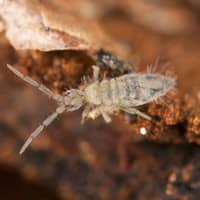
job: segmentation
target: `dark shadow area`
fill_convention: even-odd
[[[16,171],[15,170],[5,166],[1,166],[0,171],[0,189],[1,199],[6,200],[14,200],[12,199],[19,200],[28,200],[26,199],[33,200],[42,200],[46,199],[51,200],[60,200],[60,198],[52,191],[56,191],[49,188],[45,187],[41,184],[36,182],[32,182],[32,183],[25,179]]]

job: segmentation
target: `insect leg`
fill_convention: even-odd
[[[86,105],[85,109],[83,111],[81,120],[81,124],[85,124],[84,123],[88,116],[90,111],[91,111],[91,106],[90,105]]]
[[[88,113],[88,117],[92,119],[96,119],[98,116],[102,115],[102,116],[104,119],[106,123],[108,123],[112,121],[110,117],[106,111],[105,111],[103,107],[98,107],[94,109]]]
[[[101,116],[101,111],[99,107],[98,107],[94,109],[89,112],[87,117],[92,119],[96,119],[100,114]]]
[[[98,81],[99,79],[99,75],[100,71],[99,67],[98,67],[94,65],[92,66],[93,70],[93,81]]]
[[[146,114],[134,108],[122,108],[122,110],[128,113],[133,114],[137,114],[137,115],[150,121],[152,120],[152,118]]]
[[[49,89],[45,86],[41,84],[40,84],[29,77],[24,75],[12,66],[8,64],[7,65],[8,69],[10,70],[17,76],[26,82],[33,86],[37,88],[42,92],[48,96],[56,101],[61,102],[62,102],[62,96],[58,94],[55,94]]]
[[[101,112],[103,119],[104,117],[104,119],[106,123],[110,123],[112,120],[110,116],[108,115],[109,114],[104,111]]]
[[[22,154],[27,148],[31,143],[33,139],[37,137],[44,129],[44,128],[48,126],[57,118],[59,114],[63,113],[65,110],[65,106],[63,105],[59,107],[58,107],[55,112],[50,115],[43,121],[41,125],[36,128],[34,132],[32,132],[30,136],[28,138],[25,143],[22,147],[19,153]]]

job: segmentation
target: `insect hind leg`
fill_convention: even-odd
[[[63,105],[59,107],[58,107],[55,112],[50,115],[43,121],[41,125],[36,128],[34,132],[31,133],[31,134],[26,141],[22,147],[19,153],[22,154],[23,154],[23,153],[31,143],[33,140],[35,138],[43,131],[45,127],[49,126],[58,116],[60,114],[64,112],[65,110],[65,106]]]
[[[39,89],[37,90],[39,90],[51,98],[58,102],[61,102],[62,100],[62,96],[58,94],[55,94],[49,89],[45,86],[41,84],[40,84],[36,81],[27,76],[24,75],[12,66],[8,64],[7,65],[8,69],[11,71],[17,76],[26,82],[35,87]]]
[[[150,121],[152,121],[152,118],[146,114],[134,108],[122,108],[122,110],[130,114],[135,114],[141,117]]]

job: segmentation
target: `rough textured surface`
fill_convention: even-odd
[[[86,17],[98,16],[98,22],[104,31],[112,36],[112,40],[120,42],[124,54],[126,54],[127,60],[135,65],[134,70],[145,72],[148,64],[154,62],[159,55],[161,66],[168,61],[172,62],[170,69],[177,78],[177,93],[169,93],[158,105],[154,102],[140,108],[154,118],[154,123],[137,117],[121,114],[113,117],[113,123],[106,125],[101,118],[87,122],[84,126],[80,125],[80,118],[81,110],[73,113],[66,113],[43,133],[31,146],[23,156],[18,156],[18,151],[30,132],[51,112],[55,109],[55,105],[47,98],[17,78],[6,69],[6,63],[14,64],[22,72],[43,83],[55,92],[60,93],[71,87],[77,87],[81,85],[83,76],[91,76],[92,70],[91,66],[96,62],[87,51],[58,51],[44,52],[32,50],[17,51],[12,48],[2,32],[0,39],[0,46],[2,50],[0,54],[1,71],[0,76],[0,89],[1,93],[0,106],[1,113],[0,118],[0,177],[2,181],[0,189],[3,199],[25,199],[29,198],[38,199],[69,199],[82,200],[95,199],[108,200],[112,199],[123,200],[137,199],[144,200],[151,198],[157,200],[170,199],[186,200],[196,200],[200,199],[199,188],[200,118],[199,101],[200,81],[199,60],[199,33],[198,26],[194,29],[186,28],[173,34],[173,29],[168,28],[170,36],[145,24],[141,25],[140,21],[133,22],[132,16],[127,15],[129,9],[119,4],[114,5],[109,1],[109,6],[106,14],[100,13]],[[180,8],[184,7],[189,13],[196,16],[195,23],[199,24],[199,19],[197,13],[199,9],[197,1],[176,1],[176,6]],[[114,71],[104,67],[101,71],[102,79],[104,74],[108,77],[120,75],[120,71]],[[141,128],[145,128],[147,132],[146,136],[141,135]],[[96,5],[94,0],[93,5],[103,6],[108,5],[105,1]],[[153,2],[158,7],[164,5],[158,0]],[[77,0],[75,10],[81,5]],[[170,71],[167,66],[163,72]],[[106,44],[102,48],[109,49]],[[150,3],[146,2],[146,7]],[[114,54],[120,58],[119,54]]]
[[[105,44],[112,44],[112,40],[101,30],[97,22],[86,16],[82,12],[76,13],[79,11],[73,8],[73,4],[70,4],[70,2],[62,1],[60,3],[50,0],[46,1],[42,1],[18,0],[14,1],[6,0],[2,0],[0,3],[0,14],[5,22],[6,24],[6,34],[13,46],[18,49],[38,49],[43,51],[56,50],[72,49],[77,50],[88,50],[92,51],[99,48]],[[75,8],[76,6],[75,2],[74,4]],[[57,10],[57,12],[53,11]]]

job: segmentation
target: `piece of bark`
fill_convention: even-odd
[[[42,51],[59,50],[69,49],[78,50],[85,50],[92,51],[100,48],[106,45],[109,47],[113,42],[101,29],[96,21],[88,17],[83,14],[81,16],[81,12],[77,13],[69,9],[68,8],[72,5],[63,1],[56,5],[53,0],[45,1],[15,0],[17,1],[2,0],[0,3],[0,14],[5,22],[6,26],[6,34],[12,45],[17,49],[38,49]]]

